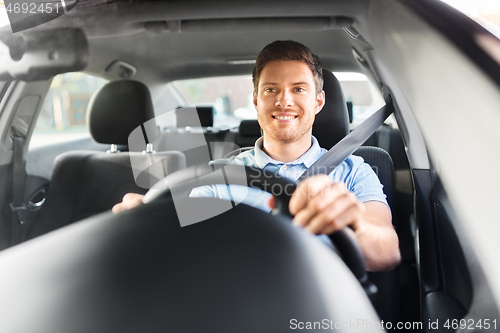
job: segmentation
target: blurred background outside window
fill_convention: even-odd
[[[30,148],[34,147],[81,138],[89,136],[86,124],[86,114],[88,104],[94,92],[101,88],[108,80],[83,73],[67,73],[56,76],[53,80],[50,88],[43,103],[30,144]]]

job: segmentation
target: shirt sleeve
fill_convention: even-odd
[[[190,198],[201,197],[209,197],[216,198],[217,196],[217,192],[215,188],[216,187],[212,185],[210,186],[202,186],[192,189],[192,190],[189,196]]]
[[[352,156],[352,170],[349,176],[347,177],[346,182],[348,189],[355,194],[359,201],[363,202],[374,201],[378,201],[388,205],[386,198],[386,196],[383,191],[383,186],[371,166],[363,161],[362,157]]]

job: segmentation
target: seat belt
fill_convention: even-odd
[[[384,106],[363,122],[353,131],[347,135],[305,171],[297,180],[299,182],[309,177],[320,174],[329,174],[349,156],[357,149],[382,125],[389,115],[393,113],[394,107],[392,99],[390,95],[387,95],[386,101],[386,105]]]
[[[13,139],[13,201],[10,205],[12,212],[11,237],[11,246],[20,243],[22,239],[22,230],[28,208],[24,202],[24,191],[26,178],[25,175],[25,170],[23,160],[23,155],[24,137],[14,136]]]

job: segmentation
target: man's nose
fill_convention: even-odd
[[[292,94],[289,92],[285,90],[283,90],[277,95],[277,99],[275,104],[276,106],[285,108],[289,107],[293,107],[293,101]]]

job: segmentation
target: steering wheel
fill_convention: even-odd
[[[275,198],[276,205],[271,214],[280,214],[286,217],[291,221],[293,217],[288,208],[291,197],[297,187],[297,183],[291,180],[264,169],[240,165],[230,164],[209,165],[205,164],[199,164],[176,172],[169,175],[156,184],[146,195],[143,202],[148,203],[167,198],[180,198],[187,199],[192,189],[197,187],[218,184],[239,185],[258,189],[272,194]],[[332,241],[337,252],[348,267],[361,284],[369,297],[373,297],[377,291],[375,286],[369,281],[363,256],[355,235],[348,227],[329,236]],[[282,189],[278,192],[273,190],[277,188]]]

